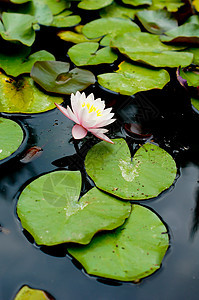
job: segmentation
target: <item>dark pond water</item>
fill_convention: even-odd
[[[142,93],[133,98],[111,94],[96,85],[87,89],[86,93],[92,92],[99,97],[105,99],[108,105],[113,106],[119,122],[109,129],[112,137],[125,137],[133,153],[142,141],[133,136],[127,135],[124,129],[124,123],[139,122],[147,132],[152,133],[156,143],[173,155],[178,165],[178,177],[174,185],[155,199],[140,202],[140,204],[148,207],[157,212],[167,226],[170,234],[170,247],[163,261],[161,269],[151,276],[137,284],[129,283],[113,282],[100,278],[88,276],[77,262],[71,259],[67,254],[65,245],[54,247],[38,247],[30,235],[22,229],[16,214],[16,203],[21,190],[33,179],[44,173],[62,168],[70,170],[81,170],[83,178],[82,194],[90,188],[92,184],[84,173],[83,160],[87,150],[97,141],[90,135],[78,144],[74,144],[71,138],[71,128],[73,123],[61,114],[57,109],[46,113],[29,116],[25,115],[12,115],[0,114],[18,121],[24,129],[26,136],[23,144],[14,156],[0,165],[0,222],[1,226],[0,239],[0,300],[11,300],[23,284],[31,287],[48,291],[56,300],[75,299],[108,299],[134,299],[138,300],[147,299],[171,299],[189,299],[193,300],[198,299],[199,287],[199,158],[198,128],[199,116],[193,112],[188,97],[183,89],[175,82],[165,87],[163,92],[157,91]],[[35,145],[43,148],[42,155],[35,160],[27,164],[23,164],[19,161],[25,151]],[[56,49],[58,59],[62,59],[67,51],[59,44]],[[65,97],[67,102],[70,97]]]

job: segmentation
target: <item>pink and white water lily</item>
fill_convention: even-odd
[[[72,92],[71,97],[71,109],[68,105],[67,108],[55,103],[57,107],[63,114],[76,123],[72,129],[72,134],[75,139],[82,139],[87,135],[88,131],[100,139],[113,144],[113,142],[104,134],[109,131],[103,127],[112,123],[116,120],[111,118],[115,115],[111,112],[112,108],[105,109],[105,102],[100,98],[94,99],[94,95],[92,93],[86,97],[85,93],[80,93],[78,90],[75,95]]]

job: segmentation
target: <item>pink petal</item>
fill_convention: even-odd
[[[83,127],[80,125],[77,124],[73,126],[72,130],[72,134],[75,140],[76,139],[80,139],[84,138],[87,134],[87,130]]]
[[[54,103],[59,110],[67,117],[71,120],[77,123],[78,123],[78,121],[75,115],[74,115],[68,105],[67,108],[67,109],[60,105],[56,103]]]
[[[90,132],[94,135],[100,139],[112,144],[114,144],[114,142],[111,142],[113,141],[109,139],[103,132],[107,132],[109,130],[103,129],[89,129]]]

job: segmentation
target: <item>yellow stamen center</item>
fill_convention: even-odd
[[[83,102],[82,107],[82,108],[86,107],[87,108],[89,113],[92,113],[93,111],[96,112],[97,117],[98,116],[102,116],[102,114],[99,108],[98,110],[98,107],[94,107],[96,106],[90,104],[90,103]]]

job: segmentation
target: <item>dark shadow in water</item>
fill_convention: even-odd
[[[199,184],[198,185],[195,195],[196,201],[195,209],[194,210],[192,224],[190,234],[190,239],[193,241],[197,232],[199,228]],[[199,183],[199,181],[197,182]]]

